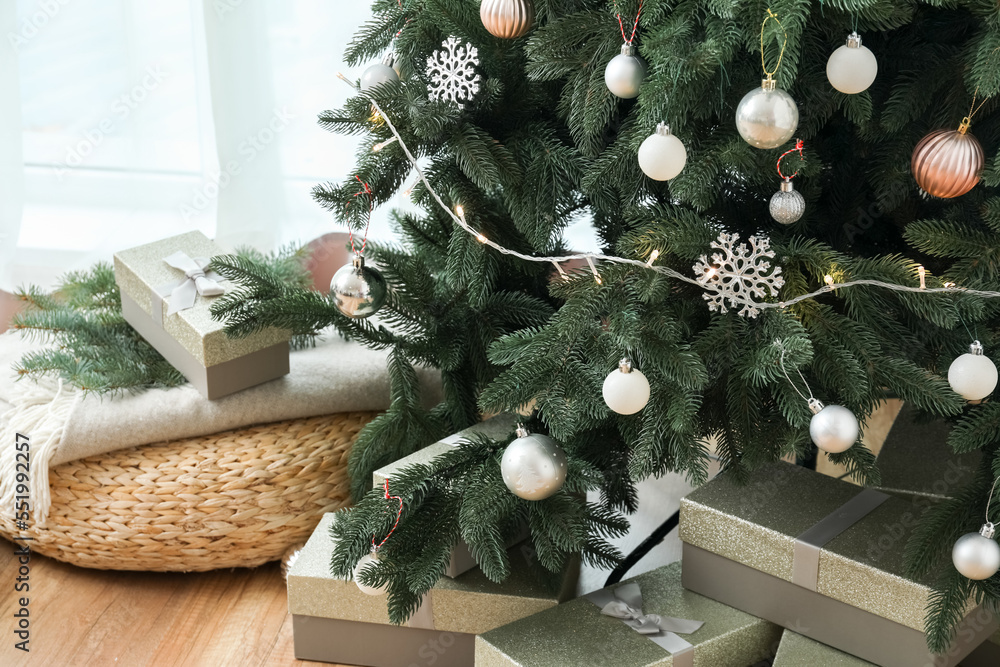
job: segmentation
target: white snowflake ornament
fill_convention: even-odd
[[[722,252],[713,252],[710,263],[706,255],[702,255],[693,267],[696,277],[706,290],[703,296],[711,311],[727,312],[727,300],[730,308],[742,307],[738,314],[745,317],[755,318],[760,312],[758,305],[763,298],[778,295],[778,291],[785,283],[780,265],[773,267],[768,260],[775,258],[768,238],[751,236],[748,245],[744,243],[737,245],[739,234],[721,233],[716,241],[711,242],[711,247]]]
[[[457,37],[450,36],[442,44],[442,48],[429,56],[427,60],[427,75],[430,81],[428,98],[433,101],[451,101],[461,108],[479,91],[481,78],[474,68],[479,64],[477,48],[469,43],[461,44]]]

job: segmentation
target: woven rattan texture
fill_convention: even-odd
[[[161,571],[201,571],[234,567],[252,567],[281,558],[290,547],[304,543],[324,513],[339,509],[351,501],[346,461],[358,432],[376,413],[346,413],[274,423],[202,437],[135,447],[56,466],[50,471],[52,506],[46,525],[22,532],[5,520],[0,520],[0,534],[32,536],[31,550],[79,566],[101,569]]]

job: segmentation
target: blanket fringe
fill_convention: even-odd
[[[28,495],[30,524],[44,527],[51,505],[49,482],[49,464],[62,439],[71,414],[82,393],[64,384],[61,379],[42,378],[37,381],[22,381],[15,384],[15,393],[11,399],[12,408],[0,418],[0,516],[14,522],[17,503]],[[28,473],[28,494],[23,493],[24,485],[18,493],[17,473],[24,472],[24,457],[17,459],[17,434],[30,438]],[[20,484],[26,485],[22,476]]]

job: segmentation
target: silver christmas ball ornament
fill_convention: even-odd
[[[858,439],[860,432],[858,420],[852,412],[843,406],[831,405],[826,406],[821,402],[815,399],[810,399],[809,406],[813,413],[810,423],[809,430],[811,438],[818,448],[828,453],[840,453],[852,447]]]
[[[978,340],[970,345],[970,351],[956,358],[949,367],[948,380],[950,385],[953,390],[967,400],[972,401],[977,401],[987,397],[994,391],[998,382],[998,370],[993,361],[984,355],[984,348]]]
[[[366,318],[377,312],[385,302],[388,292],[386,281],[380,272],[372,267],[366,266],[363,256],[358,255],[348,264],[340,268],[333,276],[330,289],[334,297],[337,308],[348,317],[356,319]]]
[[[603,384],[602,394],[606,403],[611,410],[619,414],[630,415],[638,412],[644,408],[650,399],[650,385],[648,380],[642,372],[633,368],[629,359],[623,358],[619,363],[619,367],[611,372],[606,378]]]
[[[386,83],[399,81],[399,75],[393,67],[394,61],[392,54],[387,54],[382,63],[377,63],[370,66],[364,71],[361,77],[361,90],[366,92]]]
[[[359,574],[368,567],[373,564],[378,562],[378,556],[374,553],[362,557],[355,566],[353,573],[353,579],[360,590],[367,595],[381,595],[385,593],[385,587],[373,587],[362,583],[359,578]]]
[[[631,99],[638,96],[641,84],[645,76],[646,68],[645,62],[637,54],[634,46],[626,43],[622,46],[620,54],[615,56],[607,65],[605,71],[605,84],[614,95],[624,99]]]
[[[671,134],[669,126],[662,122],[657,125],[656,132],[645,139],[638,150],[638,163],[644,174],[653,180],[662,181],[670,180],[677,176],[683,169],[686,163],[686,150],[684,144],[675,136]]]
[[[739,103],[736,114],[736,125],[741,136],[752,146],[768,149],[780,146],[792,138],[797,128],[799,115],[796,103],[787,92],[776,87],[776,82],[772,79],[765,79],[760,86],[747,93]]]
[[[1000,546],[994,539],[995,531],[993,523],[985,523],[978,533],[968,533],[959,538],[953,547],[952,556],[954,567],[964,576],[973,580],[987,580],[1000,570]]]
[[[771,216],[779,223],[787,225],[798,221],[805,212],[805,201],[802,195],[794,189],[793,183],[789,178],[785,178],[781,184],[780,190],[773,195],[770,201],[769,208]]]
[[[564,484],[567,473],[567,458],[561,447],[550,437],[540,434],[532,434],[522,426],[517,427],[517,437],[507,447],[502,456],[501,463],[502,478],[510,491],[519,497],[528,500],[542,500],[556,493]]]
[[[863,46],[860,35],[856,32],[852,32],[848,37],[846,43],[835,50],[828,60],[826,71],[828,79],[835,89],[846,94],[856,94],[864,91],[874,82],[878,69],[878,64],[874,55],[867,47]]]

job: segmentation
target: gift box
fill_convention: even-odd
[[[224,331],[225,325],[212,319],[210,309],[213,297],[223,293],[229,284],[205,270],[209,259],[224,252],[200,232],[192,232],[119,252],[114,257],[115,276],[121,292],[122,312],[126,321],[191,382],[194,387],[207,398],[214,399],[283,376],[289,372],[289,331],[270,328],[244,338],[230,339]]]
[[[547,667],[585,665],[589,667],[691,667],[695,665],[709,665],[713,667],[744,667],[772,655],[780,636],[780,628],[773,624],[684,589],[681,584],[681,563],[673,563],[535,615],[495,629],[476,638],[475,667]]]
[[[908,405],[903,408],[890,431],[878,456],[878,464],[882,478],[880,490],[905,498],[924,508],[934,502],[951,497],[968,483],[979,466],[982,453],[978,450],[961,454],[953,452],[947,442],[951,426],[947,421],[940,419],[925,421],[918,419],[916,410]]]
[[[518,421],[517,415],[501,414],[478,423],[462,431],[447,437],[387,466],[373,472],[373,488],[380,488],[396,472],[408,466],[416,464],[428,465],[433,469],[435,459],[454,448],[459,443],[477,434],[500,440],[509,437],[514,430]],[[454,578],[476,567],[476,562],[467,543],[461,540],[453,550],[444,574],[449,577]],[[527,526],[513,537],[506,546],[510,547],[523,541],[528,535]]]
[[[772,667],[801,667],[805,665],[813,665],[827,667],[875,667],[873,663],[855,657],[791,631],[784,630]],[[960,667],[997,667],[1000,663],[1000,634],[995,634],[960,662]]]
[[[802,667],[806,665],[813,665],[827,667],[872,667],[873,663],[860,659],[786,629],[782,635],[778,650],[774,658],[773,667]]]
[[[473,664],[475,635],[555,606],[574,595],[580,564],[571,564],[561,575],[544,570],[528,543],[509,549],[511,572],[507,580],[499,584],[491,581],[477,568],[454,579],[442,578],[424,597],[422,605],[403,627],[390,624],[384,595],[366,596],[353,581],[338,579],[329,573],[334,544],[330,531],[334,514],[326,514],[290,569],[287,578],[289,611],[292,615],[296,658],[377,667],[408,667],[413,664],[433,664],[439,667],[468,667]]]
[[[903,549],[921,511],[911,503],[873,489],[865,489],[786,462],[760,468],[748,485],[735,484],[725,473],[682,499],[680,513],[680,537],[683,542],[683,578],[685,587],[871,662],[888,667],[922,665],[953,667],[995,631],[999,624],[988,611],[969,602],[954,643],[946,656],[932,656],[925,647],[924,619],[931,589],[926,581],[914,581],[903,574]]]

